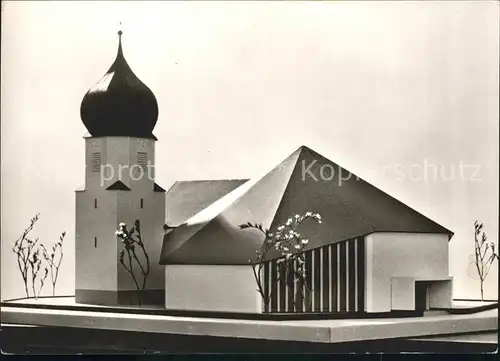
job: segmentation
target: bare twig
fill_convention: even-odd
[[[483,230],[483,223],[476,221],[474,223],[474,244],[475,264],[476,268],[479,278],[480,282],[481,300],[483,300],[484,290],[484,283],[491,269],[492,264],[496,258],[498,260],[498,255],[495,251],[494,242],[489,243],[486,234]]]
[[[136,220],[133,227],[129,230],[127,228],[125,223],[120,223],[119,228],[115,233],[121,240],[124,247],[120,253],[120,262],[131,276],[138,292],[145,290],[148,276],[150,272],[150,260],[143,241],[142,238],[140,225],[140,221]],[[133,260],[138,266],[142,275],[142,282],[139,282],[138,277],[134,272],[133,265]],[[145,260],[145,264],[140,260],[136,251],[136,247],[140,248]],[[126,265],[124,260],[126,252],[128,260],[128,266]]]
[[[33,229],[36,223],[39,219],[39,213],[30,219],[30,224],[16,241],[12,250],[17,256],[17,263],[24,283],[26,296],[28,298],[38,298],[45,283],[50,268],[53,284],[54,291],[56,282],[63,255],[61,246],[66,232],[63,232],[57,245],[52,248],[55,253],[55,247],[59,247],[60,251],[60,257],[57,263],[54,262],[54,253],[51,258],[43,244],[39,243],[39,238],[32,239],[27,236]],[[42,276],[40,273],[43,267],[44,272]],[[38,289],[36,284],[38,280],[39,284]],[[30,295],[30,289],[31,287],[32,295]]]
[[[40,270],[41,266],[41,261],[39,257],[40,251],[41,250],[37,249],[32,253],[30,258],[28,258],[28,262],[30,266],[31,274],[31,279],[32,283],[31,284],[33,293],[33,297],[35,297],[36,299],[35,283],[38,272]],[[39,239],[37,238],[36,237],[34,241],[32,241],[32,245],[31,249],[33,249],[36,245],[37,244]]]
[[[40,294],[45,283],[46,278],[48,277],[48,273],[49,271],[48,267],[45,267],[44,271],[45,269],[44,275],[40,280],[40,284],[38,292],[36,298],[39,298],[40,296]]]
[[[22,277],[26,294],[26,297],[30,297],[28,285],[28,275],[30,264],[30,258],[32,253],[35,246],[34,241],[28,238],[29,233],[32,231],[36,223],[39,219],[39,212],[30,220],[30,225],[25,229],[21,235],[15,242],[12,250],[17,256],[17,261],[18,267]],[[34,298],[37,295],[33,295]]]
[[[62,261],[64,255],[63,252],[62,247],[66,232],[62,232],[59,238],[59,241],[55,243],[52,247],[51,253],[49,254],[46,248],[42,244],[43,255],[45,259],[49,266],[51,278],[52,288],[52,295],[55,296],[56,284],[58,279],[59,271]],[[58,253],[60,257],[56,257]]]

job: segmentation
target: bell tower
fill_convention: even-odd
[[[154,94],[133,72],[124,57],[122,46],[122,32],[118,31],[118,49],[116,58],[107,72],[83,97],[80,111],[81,119],[88,131],[85,141],[85,188],[76,191],[75,292],[77,303],[112,305],[137,303],[137,289],[131,276],[120,262],[119,255],[122,248],[121,240],[114,234],[122,221],[130,228],[138,218],[141,224],[141,236],[150,260],[150,272],[147,278],[146,288],[141,297],[144,303],[164,304],[165,275],[159,260],[165,215],[165,190],[155,183],[154,178],[156,136],[152,133],[158,118],[158,105]],[[137,275],[143,276],[135,264]]]

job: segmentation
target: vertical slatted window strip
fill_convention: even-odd
[[[138,152],[137,155],[137,164],[145,171],[147,171],[147,153],[145,152]]]
[[[290,312],[294,312],[295,310],[294,304],[295,300],[295,275],[294,271],[296,266],[296,262],[295,260],[291,266],[288,270],[287,289],[287,311]]]
[[[101,168],[101,153],[99,152],[93,152],[91,155],[91,171],[94,172],[100,172]]]
[[[339,300],[339,311],[344,313],[347,309],[346,305],[347,295],[347,286],[346,282],[347,278],[346,265],[347,257],[347,248],[345,242],[341,242],[337,245],[339,245]]]
[[[274,296],[276,299],[276,308],[275,312],[279,312],[280,310],[280,298],[281,300],[280,293],[281,287],[280,272],[280,268],[277,262],[276,263],[275,267],[276,269],[276,279],[275,283]]]
[[[294,295],[295,301],[295,312],[303,312],[304,302],[303,303],[304,288],[301,282],[297,281],[295,284],[296,287],[295,292],[295,297]],[[295,264],[295,270],[297,270],[298,266],[296,261]]]
[[[317,290],[315,286],[315,251],[314,249],[310,251],[311,253],[311,278],[310,283],[308,280],[308,284],[310,288],[310,296],[308,302],[309,309],[307,310],[312,313],[315,309],[315,294]]]
[[[271,263],[267,262],[264,265],[263,279],[264,279],[263,285],[265,298],[263,299],[267,300],[269,296],[269,289],[270,283],[269,285],[270,275],[270,264]],[[268,302],[264,302],[264,312],[269,312],[269,307],[270,303]]]
[[[264,308],[264,312],[363,312],[365,308],[365,248],[364,237],[340,242],[320,248],[309,250],[304,253],[306,272],[306,280],[309,290],[303,285],[300,290],[296,287],[301,284],[296,280],[295,273],[297,269],[297,262],[292,263],[286,275],[284,263],[277,267],[277,260],[266,262],[263,272],[264,286],[264,291],[271,294],[271,300]],[[269,287],[273,287],[272,292]]]
[[[304,286],[304,304],[303,306],[304,312],[310,312],[313,306],[312,301],[312,294],[314,291],[313,287],[314,287],[313,283],[312,274],[313,267],[312,262],[312,251],[305,251],[306,273],[306,280],[307,286],[309,290]]]
[[[278,266],[279,272],[279,289],[278,296],[279,294],[278,311],[281,312],[286,312],[287,308],[286,305],[287,301],[287,297],[286,290],[287,292],[286,277],[287,275],[285,274],[286,268],[284,263],[282,263]]]
[[[340,243],[338,243],[336,244],[337,250],[337,258],[336,262],[337,266],[337,311],[341,312],[340,303],[341,278],[340,267]]]
[[[270,265],[271,279],[271,284],[270,288],[271,296],[271,312],[277,312],[278,308],[278,297],[277,272],[277,265],[276,260],[273,260]]]
[[[346,311],[349,311],[349,277],[350,279],[349,272],[349,266],[350,268],[349,261],[349,250],[348,243],[349,242],[345,241],[346,253],[346,257],[345,255],[346,261],[345,265],[346,277]]]
[[[358,279],[357,285],[358,289],[357,296],[357,301],[358,311],[365,311],[365,239],[366,238],[362,237],[357,239],[357,281]]]
[[[330,309],[330,269],[330,249],[331,249],[328,245],[327,247],[323,247],[322,252],[322,310],[327,313]]]
[[[358,240],[357,238],[353,240],[354,242],[354,257],[355,265],[354,269],[355,273],[354,275],[355,279],[355,288],[353,291],[354,295],[355,311],[358,311],[358,266],[359,268],[358,261],[358,253],[357,255],[358,249]]]
[[[313,281],[313,311],[317,312],[321,311],[321,280],[321,249],[316,249],[312,251],[313,265],[313,275],[312,273]]]
[[[338,244],[334,244],[330,246],[331,254],[330,262],[331,268],[331,276],[332,280],[331,285],[331,293],[332,303],[331,308],[332,312],[338,312]]]
[[[354,312],[356,309],[356,272],[355,243],[355,239],[347,241],[348,253],[348,272],[349,276],[348,281],[348,311]]]
[[[333,254],[332,246],[330,244],[328,247],[328,265],[329,283],[330,287],[329,288],[329,311],[331,312],[335,311],[334,300],[332,295],[335,291],[333,289],[336,283],[336,280],[334,279],[332,262]]]

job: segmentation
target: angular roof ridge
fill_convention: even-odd
[[[372,225],[367,222],[364,218],[360,212],[355,212],[354,208],[346,201],[342,200],[344,199],[341,200],[344,205],[354,217],[356,217],[361,220],[362,223],[369,229],[373,232],[375,231],[375,230]],[[331,163],[340,168],[348,172],[358,178],[361,179],[356,175],[345,168],[332,161],[328,158],[306,146],[302,146],[302,152],[305,151],[312,153],[312,154],[324,159],[330,163]]]
[[[160,262],[203,264],[246,264],[256,250],[248,250],[261,241],[262,235],[240,234],[238,225],[251,219],[271,229],[288,217],[288,213],[309,211],[311,206],[315,212],[322,212],[324,220],[331,226],[311,230],[311,246],[321,246],[339,239],[347,239],[377,232],[401,232],[447,234],[450,238],[453,233],[436,222],[317,152],[306,146],[302,145],[265,173],[260,174],[236,188],[225,196],[209,205],[188,219],[183,225],[172,232],[164,240]],[[304,180],[305,161],[313,163],[306,168],[316,173],[323,165],[333,166],[336,180],[349,177],[344,184],[329,183],[325,176],[312,180]]]
[[[452,235],[455,233],[440,224],[436,221],[428,217],[415,209],[404,202],[393,196],[376,186],[355,174],[346,168],[333,161],[319,153],[306,146],[301,146],[313,154],[318,156],[324,159],[338,167],[348,172],[353,176],[357,178],[358,180],[368,184],[375,189],[380,192],[387,197],[388,197],[404,206],[408,208],[415,213],[424,218],[434,223],[440,227],[448,233]],[[373,232],[378,231],[369,225]]]
[[[233,193],[238,190],[241,192],[238,197],[235,198],[228,204],[223,208],[221,208],[219,213],[212,218],[214,218],[228,208],[241,197],[245,194],[265,177],[283,164],[293,156],[299,151],[303,151],[299,148],[290,154],[283,160],[278,164],[271,168],[271,169],[261,173],[259,176],[251,179],[227,194],[215,202],[208,206],[197,214],[192,217],[193,218],[198,216],[198,214],[204,211],[220,201]],[[300,156],[300,153],[299,153],[292,168],[292,173],[297,163],[296,163]],[[287,181],[287,185],[284,189],[285,192],[287,187],[290,180],[290,176]],[[192,219],[190,219],[185,222],[188,222]],[[284,193],[280,196],[283,197]]]
[[[209,205],[194,215],[185,222],[187,225],[191,222],[198,223],[201,215],[206,215],[209,208],[215,208],[216,212],[218,209],[218,213],[208,216],[210,219],[203,221],[207,223],[219,214],[226,209],[232,204],[255,184],[250,181],[241,185]],[[224,203],[229,201],[229,203]]]
[[[179,228],[168,235],[173,238],[180,232],[190,232],[186,227],[196,227],[189,236],[185,239],[174,249],[167,251],[163,251],[163,249],[167,250],[165,242],[169,242],[164,238],[164,245],[162,250],[162,262],[166,263],[168,258],[175,252],[180,251],[183,246],[198,233],[207,226],[213,222],[221,215],[228,210],[237,202],[247,194],[250,190],[267,176],[272,173],[282,168],[292,157],[296,157],[293,164],[291,164],[291,173],[295,169],[297,159],[299,158],[298,149],[297,149],[278,164],[273,166],[271,169],[267,169],[248,181],[247,181],[224,196],[206,207],[185,221],[183,229]],[[280,196],[280,202],[287,187],[283,187],[283,192]],[[290,180],[291,174],[286,178],[288,183]],[[274,219],[276,211],[272,216]],[[245,257],[245,262],[249,261]],[[279,209],[279,203],[276,209]]]
[[[296,152],[298,152],[296,160],[294,165],[292,168],[292,172],[288,178],[285,187],[278,204],[277,210],[274,214],[270,223],[269,228],[270,230],[274,225],[275,227],[275,220],[279,210],[283,203],[283,200],[291,181],[294,170],[297,165],[297,163],[301,157],[302,153],[304,150],[308,150],[309,148],[303,145],[302,145],[289,155],[282,163],[286,160],[293,156]]]
[[[172,231],[166,234],[163,238],[163,243],[160,255],[160,264],[167,264],[165,260],[169,257],[170,254],[179,250],[195,235],[206,226],[225,209],[227,208],[251,187],[247,186],[248,182],[241,185],[209,205],[188,219],[181,225]],[[173,248],[167,251],[166,242],[168,242],[170,237],[175,237],[179,231],[186,229],[187,227],[191,227],[189,236],[182,241]],[[209,212],[212,207],[213,214]],[[229,200],[228,204],[224,203]],[[215,213],[213,210],[215,207]],[[197,227],[194,230],[193,227]]]

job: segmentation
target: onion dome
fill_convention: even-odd
[[[152,133],[158,117],[158,106],[157,101],[153,93],[133,72],[127,63],[123,54],[121,40],[122,31],[118,31],[119,43],[116,59],[104,76],[85,95],[81,104],[80,114],[83,122],[90,134],[95,137],[108,136],[123,136],[149,138],[155,139]]]

